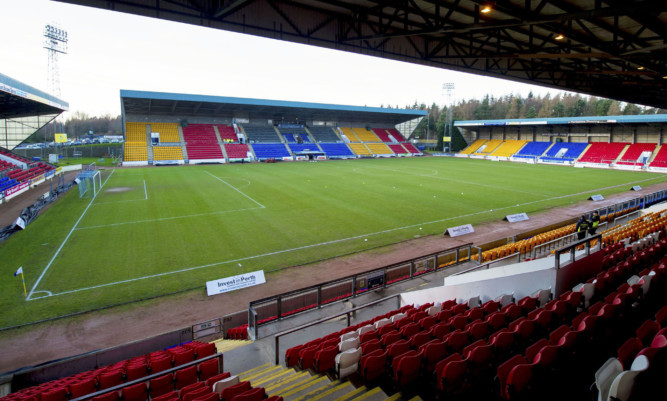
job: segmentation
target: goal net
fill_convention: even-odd
[[[83,172],[77,177],[78,181],[78,186],[79,190],[80,198],[92,198],[96,196],[101,188],[101,174],[99,170],[89,170]]]

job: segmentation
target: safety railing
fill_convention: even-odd
[[[363,305],[346,311],[317,320],[288,330],[274,335],[275,347],[275,363],[277,366],[280,362],[280,349],[279,349],[281,337],[294,333],[298,331],[324,323],[331,320],[336,319],[342,316],[346,316],[346,327],[349,327],[351,322],[351,314],[364,309],[387,301],[396,298],[397,304],[396,309],[400,308],[400,294],[396,294]]]
[[[83,401],[92,399],[99,396],[113,392],[119,393],[122,389],[139,383],[148,383],[153,379],[160,377],[191,366],[196,365],[209,360],[217,358],[218,360],[218,366],[219,372],[223,372],[224,368],[223,353],[218,353],[216,354],[205,357],[165,370],[134,380],[126,382],[116,386],[111,387],[70,400],[71,401]],[[150,392],[150,386],[147,387],[147,392]]]
[[[505,256],[483,264],[455,273],[454,275],[459,275],[479,270],[489,269],[492,265],[497,264],[505,264],[512,259],[516,259],[515,263],[519,263],[521,260],[521,255],[519,251],[510,255]],[[481,249],[479,254],[481,255]]]
[[[312,286],[250,302],[248,313],[248,333],[250,338],[254,340],[258,339],[258,328],[263,324],[282,319],[295,314],[352,298],[371,291],[380,290],[392,285],[426,274],[432,273],[461,263],[471,259],[472,251],[472,243],[463,245],[414,259],[410,259],[405,261]]]
[[[559,249],[555,250],[555,269],[557,270],[561,268],[560,256],[563,254],[568,253],[570,257],[566,264],[571,263],[575,261],[576,253],[576,248],[583,244],[586,256],[590,255],[592,246],[591,243],[595,241],[598,246],[601,246],[602,234],[599,233],[592,236],[576,241],[569,245]]]

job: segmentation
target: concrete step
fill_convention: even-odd
[[[362,394],[368,391],[368,387],[362,386],[358,388],[335,399],[335,401],[349,401]]]
[[[268,384],[265,387],[267,394],[272,395],[276,395],[282,392],[287,392],[306,383],[314,378],[309,372],[305,371],[296,372],[296,374],[283,379],[277,382]]]
[[[241,381],[250,381],[255,388],[255,382],[261,380],[261,379],[275,374],[281,371],[286,368],[279,365],[273,365],[257,371],[247,374],[248,373],[243,373],[238,376]]]
[[[282,368],[281,370],[277,371],[272,374],[264,376],[252,381],[253,387],[264,387],[267,385],[271,385],[283,382],[283,381],[288,380],[298,374],[294,369]]]
[[[300,385],[292,388],[283,392],[270,395],[278,395],[283,397],[285,401],[290,401],[295,400],[305,395],[327,386],[331,383],[329,379],[325,376],[312,376],[311,379],[306,381]]]
[[[266,363],[238,374],[239,377],[244,376],[248,376],[257,372],[276,366],[275,364],[268,362]]]
[[[299,401],[334,401],[338,398],[350,393],[357,389],[349,382],[345,382],[341,383],[337,381],[332,383],[328,388],[318,392],[315,394],[309,394],[302,397]]]
[[[213,342],[215,345],[218,353],[224,353],[243,346],[248,345],[253,343],[249,340],[236,340],[220,339]]]
[[[360,394],[356,397],[349,401],[382,401],[388,398],[387,394],[378,386],[365,392]]]

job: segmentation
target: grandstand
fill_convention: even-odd
[[[373,154],[365,144],[361,143],[350,143],[349,146],[352,151],[357,155],[362,156],[372,156]]]

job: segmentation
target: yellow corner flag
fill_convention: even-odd
[[[14,274],[15,277],[20,274],[21,276],[24,292],[24,294],[27,298],[27,293],[26,288],[23,271],[22,267],[19,267],[19,268]]]

